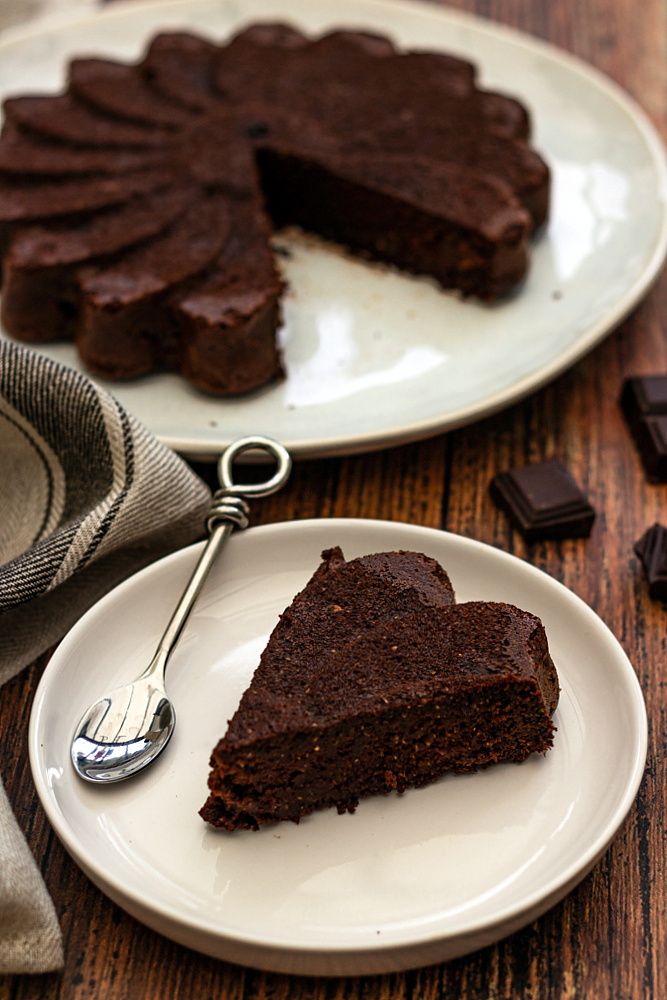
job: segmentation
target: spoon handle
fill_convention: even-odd
[[[169,657],[177,642],[212,566],[216,558],[235,527],[245,529],[248,525],[248,506],[244,497],[263,497],[275,492],[283,486],[291,471],[291,457],[284,447],[270,438],[255,436],[240,439],[231,444],[220,458],[218,472],[221,487],[214,495],[212,505],[206,521],[209,538],[181,597],[162,635],[153,658],[142,677],[160,673],[163,677]],[[260,449],[276,461],[276,470],[273,476],[264,482],[249,484],[233,483],[233,462],[242,452]]]

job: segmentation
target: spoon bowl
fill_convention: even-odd
[[[90,782],[103,783],[122,780],[133,775],[153,761],[167,745],[175,726],[175,711],[162,686],[157,683],[155,677],[142,677],[131,684],[115,689],[93,704],[81,721],[71,746],[72,763],[80,776]]]

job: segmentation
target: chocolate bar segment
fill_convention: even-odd
[[[642,562],[648,584],[650,596],[654,599],[667,602],[667,528],[656,523],[648,529],[635,545],[633,549]]]
[[[590,533],[595,517],[595,511],[566,468],[557,459],[506,471],[496,475],[490,485],[491,496],[499,507],[506,511],[512,522],[529,542],[545,539],[587,537]]]
[[[667,415],[663,416],[651,417],[642,422],[637,440],[640,447],[640,452],[648,480],[653,483],[667,483]]]
[[[620,403],[629,428],[633,436],[649,481],[657,483],[667,482],[667,375],[652,375],[654,376],[632,377],[625,381]]]
[[[667,414],[667,375],[649,375],[651,376],[632,377],[625,380],[621,397],[620,403],[628,423],[632,425],[641,419],[651,416]]]

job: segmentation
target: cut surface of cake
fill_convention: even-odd
[[[20,95],[6,100],[0,146],[0,254],[3,271],[2,320],[8,334],[30,343],[72,338],[87,369],[108,378],[131,378],[158,370],[176,370],[200,390],[232,396],[264,386],[283,372],[277,341],[284,285],[272,254],[273,229],[296,224],[361,254],[436,280],[444,287],[491,301],[515,288],[527,271],[529,237],[547,218],[550,170],[530,145],[528,112],[517,99],[479,87],[473,64],[447,53],[398,50],[388,37],[338,30],[313,39],[284,24],[257,24],[221,44],[184,32],[158,34],[136,65],[96,57],[71,60],[65,93]]]
[[[427,785],[446,773],[465,773],[499,762],[521,762],[534,752],[543,753],[552,745],[559,686],[542,624],[536,617],[509,604],[488,602],[456,603],[448,576],[435,560],[414,552],[388,552],[346,561],[339,548],[324,551],[322,564],[281,617],[227,731],[212,753],[208,799],[200,813],[206,821],[225,830],[253,829],[282,820],[297,821],[316,810],[335,806],[339,812],[353,811],[362,797]]]

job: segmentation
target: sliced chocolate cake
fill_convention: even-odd
[[[448,577],[436,561],[415,552],[389,552],[346,561],[338,548],[323,552],[323,563],[280,618],[238,709],[212,755],[208,799],[200,813],[207,822],[227,830],[252,829],[281,820],[296,821],[316,810],[335,806],[339,812],[353,811],[361,797],[422,786],[449,772],[468,772],[502,761],[519,763],[535,752],[545,752],[552,744],[554,729],[551,718],[558,702],[558,680],[540,620],[509,604],[476,602],[457,605]]]
[[[516,287],[528,268],[528,237],[548,216],[549,170],[528,142],[530,125],[526,109],[515,98],[481,89],[472,63],[444,52],[399,51],[388,38],[365,32],[335,31],[312,40],[288,25],[258,23],[221,45],[185,32],[156,35],[138,65],[97,58],[73,59],[63,95],[19,95],[4,102],[5,121],[0,141],[0,254],[3,259],[2,320],[10,336],[34,342],[71,337],[89,369],[111,378],[129,378],[155,370],[178,370],[199,389],[222,395],[243,393],[265,384],[283,372],[276,340],[283,284],[275,266],[270,242],[273,227],[294,223],[403,270],[435,277],[443,286],[490,301]]]

